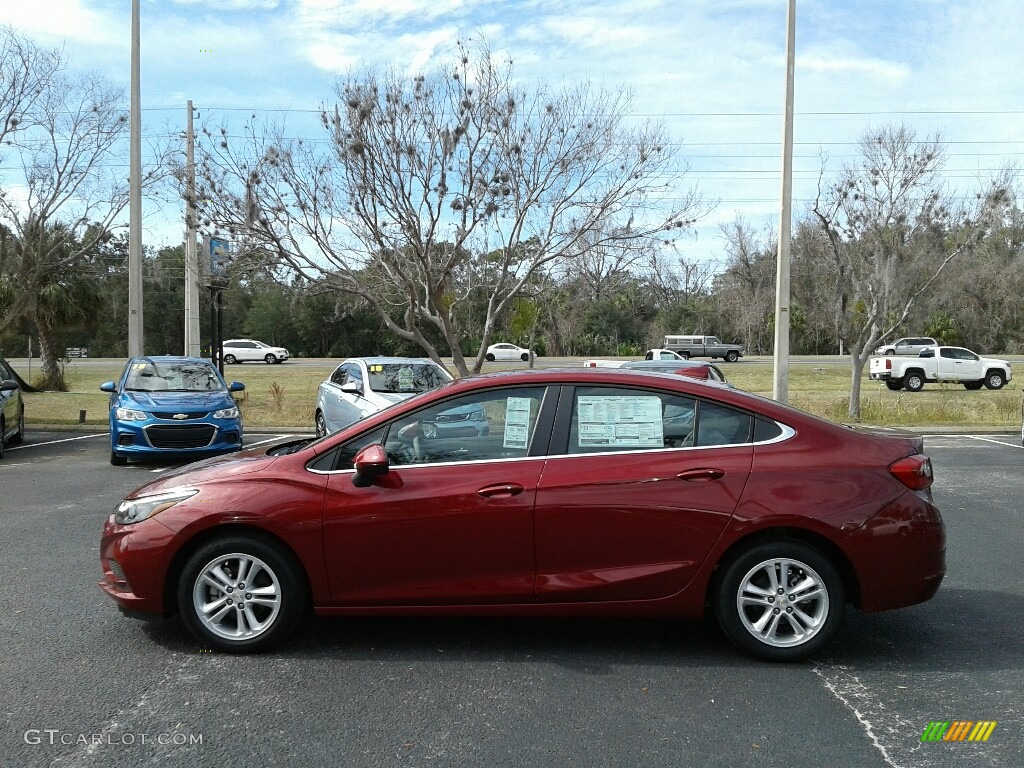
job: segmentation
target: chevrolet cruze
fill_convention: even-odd
[[[308,610],[323,615],[652,616],[698,618],[710,610],[732,643],[762,658],[789,662],[817,652],[836,635],[847,603],[869,613],[927,602],[937,591],[945,573],[945,525],[931,498],[932,468],[919,437],[844,427],[748,393],[687,377],[639,371],[578,369],[507,372],[462,379],[404,401],[318,440],[292,442],[203,462],[162,476],[128,494],[102,527],[100,587],[126,612],[159,616],[179,612],[187,628],[206,646],[232,652],[264,650],[285,639]],[[456,409],[483,409],[490,429],[449,434],[436,428],[439,417]]]

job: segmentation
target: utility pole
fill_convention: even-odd
[[[196,206],[193,113],[193,103],[190,99],[187,103],[186,157],[186,199],[185,276],[185,301],[184,354],[188,356],[199,357],[201,353],[199,312],[199,271],[196,229]]]
[[[130,136],[129,245],[128,270],[129,274],[128,319],[128,353],[130,357],[144,355],[142,253],[141,138],[140,81],[140,35],[139,0],[132,1],[131,55]]]
[[[781,208],[777,263],[773,398],[780,403],[788,403],[790,321],[790,252],[792,205],[792,173],[795,49],[795,0],[787,0],[786,75],[781,192]]]

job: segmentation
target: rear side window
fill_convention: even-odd
[[[705,401],[700,404],[697,427],[696,446],[706,446],[727,445],[748,443],[751,439],[752,417],[748,414],[710,402]]]

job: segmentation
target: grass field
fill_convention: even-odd
[[[1021,428],[1022,396],[1019,380],[998,391],[966,391],[962,386],[930,384],[920,393],[890,392],[884,385],[865,378],[862,384],[862,422],[890,426],[946,425]],[[226,367],[226,379],[241,381],[247,386],[240,403],[247,426],[258,427],[312,428],[317,387],[338,364],[338,360],[326,360],[308,366],[249,364]],[[76,424],[85,410],[85,424],[107,423],[107,395],[98,391],[101,383],[119,376],[124,360],[94,360],[84,363],[73,361],[67,364],[66,377],[71,391],[64,393],[26,393],[27,421],[31,424]],[[789,397],[790,404],[837,422],[848,422],[849,364],[837,357],[835,361],[818,365],[794,365],[790,367]],[[727,377],[739,388],[770,397],[773,378],[772,366],[743,361],[733,364],[720,364]],[[11,360],[23,377],[28,373],[24,361]],[[517,364],[489,365],[486,370],[521,367]]]

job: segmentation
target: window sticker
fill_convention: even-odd
[[[578,447],[608,446],[613,447],[649,447],[660,448],[664,446],[661,400],[658,396],[580,396],[577,401],[578,413]]]
[[[508,448],[527,449],[529,438],[530,415],[532,399],[527,397],[508,397],[506,401],[506,408],[503,447]]]
[[[383,365],[371,365],[368,370],[372,373],[378,373],[383,371]]]
[[[398,379],[398,386],[400,391],[407,391],[415,388],[414,379],[414,373],[412,369],[408,367],[404,367],[399,370]]]

